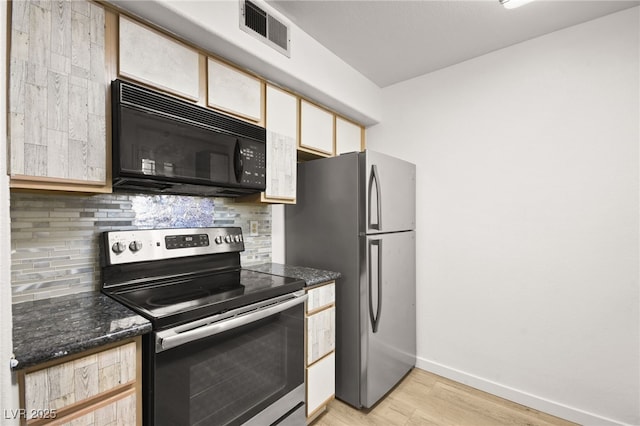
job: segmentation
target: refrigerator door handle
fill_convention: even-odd
[[[371,168],[368,191],[369,192],[368,197],[369,201],[368,212],[368,228],[371,229],[381,230],[381,197],[380,180],[378,174],[377,167],[374,163]],[[372,216],[371,201],[372,189],[375,181],[376,193],[377,214],[376,223],[372,223]]]
[[[381,292],[382,288],[381,284],[382,276],[382,240],[378,239],[379,240],[369,240],[368,263],[369,272],[368,270],[369,298],[369,314],[372,326],[373,333],[376,333],[378,329],[381,311],[382,296]],[[374,313],[373,305],[372,260],[372,250],[373,246],[377,246],[378,255],[377,256],[377,304],[375,314]]]

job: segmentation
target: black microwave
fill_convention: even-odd
[[[113,116],[112,173],[114,190],[164,194],[177,194],[234,197],[264,191],[266,183],[266,130],[258,126],[126,81],[116,80],[111,83]]]

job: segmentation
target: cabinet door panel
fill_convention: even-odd
[[[199,53],[184,45],[170,39],[127,18],[120,15],[119,74],[159,88],[192,100],[199,100]]]
[[[262,99],[262,82],[258,79],[215,60],[208,58],[208,98],[207,102],[209,106],[242,116],[256,122],[261,121]]]
[[[307,318],[307,365],[311,364],[335,349],[335,307],[332,307],[318,312],[308,317]]]
[[[100,404],[97,406],[90,406],[83,410],[72,415],[57,419],[49,425],[54,426],[97,426],[130,425],[132,426],[137,424],[136,407],[136,396],[134,392],[130,391],[117,396],[118,399],[110,399],[106,404]]]
[[[361,149],[362,131],[360,126],[336,116],[336,155],[338,155],[349,152],[359,152]]]
[[[297,163],[296,146],[297,124],[297,97],[272,86],[267,86],[266,97],[267,158],[267,183],[265,194],[269,198],[294,200],[296,196],[296,171]]]
[[[335,283],[330,283],[310,290],[308,291],[307,308],[308,313],[326,306],[333,304],[335,301]]]
[[[101,352],[25,374],[25,406],[28,415],[34,411],[50,409],[58,410],[115,388],[120,385],[132,382],[136,379],[136,344],[132,342],[122,346],[117,347]]]
[[[12,187],[26,187],[24,181],[84,184],[100,187],[106,184],[106,106],[105,99],[107,88],[105,75],[106,63],[105,11],[101,6],[87,2],[64,1],[52,3],[55,7],[36,1],[13,2],[11,22],[12,30],[11,35],[8,114],[9,122],[10,173],[12,177]],[[76,13],[78,8],[83,8],[82,13]]]
[[[335,394],[335,353],[333,353],[307,369],[307,416],[313,414],[318,408]]]
[[[300,119],[301,125],[300,146],[329,156],[333,155],[334,123],[333,114],[304,100],[301,100],[301,115]]]

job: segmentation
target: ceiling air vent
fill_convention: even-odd
[[[248,0],[240,0],[240,28],[246,32],[261,40],[270,46],[287,56],[290,57],[290,50],[289,29],[287,25],[255,3]]]

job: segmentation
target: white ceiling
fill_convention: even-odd
[[[452,65],[529,39],[640,4],[640,1],[624,0],[538,0],[516,9],[506,10],[496,0],[423,0],[419,1],[393,0],[267,0],[268,4],[288,18],[300,28],[379,86],[383,87]],[[296,49],[294,39],[291,48]]]

